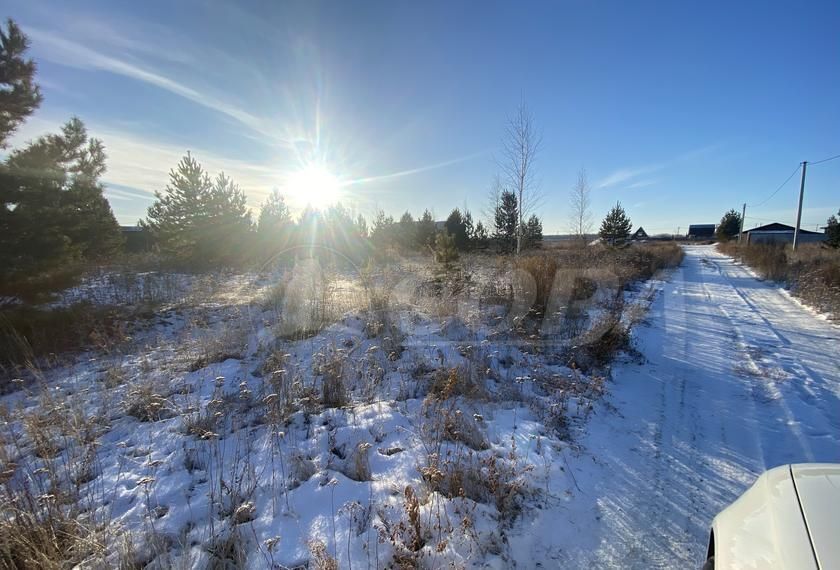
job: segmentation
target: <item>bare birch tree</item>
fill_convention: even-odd
[[[585,169],[581,169],[578,173],[577,183],[573,187],[570,194],[571,224],[571,233],[580,239],[584,239],[587,234],[591,232],[592,226],[591,201],[590,195],[591,189],[588,182],[587,173]]]
[[[517,254],[521,251],[523,222],[527,215],[535,209],[539,200],[538,188],[535,178],[534,163],[541,147],[542,141],[542,136],[536,128],[533,116],[523,100],[512,117],[508,119],[503,139],[502,154],[499,166],[510,187],[517,195],[519,208],[518,212],[519,221],[517,229],[516,250]]]
[[[485,222],[488,227],[492,227],[494,223],[496,211],[500,203],[502,191],[505,189],[501,178],[499,174],[495,174],[487,192],[485,205],[481,213]]]

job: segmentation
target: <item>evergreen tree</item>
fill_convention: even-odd
[[[82,122],[76,117],[62,127],[61,134],[41,137],[24,148],[13,151],[0,168],[0,272],[8,277],[14,274],[31,275],[60,268],[77,259],[93,259],[106,257],[114,253],[122,243],[120,228],[103,193],[99,177],[104,173],[106,156],[101,141],[89,138]]]
[[[417,223],[416,235],[415,236],[418,249],[423,250],[434,245],[436,231],[434,218],[429,210],[427,208]]]
[[[488,239],[488,233],[482,221],[479,221],[475,226],[471,237],[471,241],[477,246],[482,247],[486,246]]]
[[[537,249],[541,247],[543,237],[541,220],[535,215],[531,215],[524,225],[522,233],[524,240],[524,247],[532,249]]]
[[[195,268],[205,268],[237,263],[243,261],[250,231],[252,226],[244,195],[236,184],[222,173],[213,181],[189,152],[170,173],[170,181],[163,191],[155,192],[156,201],[148,210],[147,219],[140,224],[149,230],[162,252],[172,259]]]
[[[287,248],[291,245],[291,241],[294,235],[295,225],[292,219],[291,214],[284,197],[278,189],[274,189],[261,207],[258,219],[257,230],[258,243],[262,258],[266,259]]]
[[[283,196],[278,189],[274,189],[268,197],[261,207],[257,225],[257,231],[261,234],[269,234],[274,233],[287,226],[293,223],[290,211]]]
[[[344,207],[340,202],[326,209],[323,215],[323,223],[320,229],[321,241],[334,257],[333,261],[342,263],[348,259],[359,261],[368,254],[367,239],[359,237],[356,224],[349,210]],[[339,254],[336,258],[333,254]]]
[[[207,218],[204,220],[203,237],[199,250],[203,258],[209,260],[211,265],[236,265],[245,260],[250,252],[248,248],[253,226],[245,195],[234,181],[222,172],[217,175],[211,188]]]
[[[833,215],[828,218],[825,231],[826,235],[826,243],[830,246],[836,248],[840,248],[840,221],[838,221],[838,217],[840,217],[840,212],[839,210],[837,216]]]
[[[445,223],[446,232],[452,237],[456,248],[462,251],[467,249],[468,245],[468,227],[460,210],[456,207],[450,214]]]
[[[518,213],[517,200],[516,196],[513,192],[505,190],[501,193],[498,204],[495,208],[494,217],[494,231],[493,236],[499,245],[502,252],[511,252],[515,250],[518,221]]]
[[[407,251],[415,249],[417,245],[417,226],[411,214],[407,211],[401,217],[396,229],[398,242],[403,251]]]
[[[602,222],[599,233],[601,239],[611,244],[627,239],[630,235],[632,227],[632,223],[619,202],[617,202],[615,206],[610,210]]]
[[[448,266],[453,262],[457,260],[459,255],[454,236],[445,231],[437,233],[434,248],[436,261]]]
[[[716,236],[719,241],[727,241],[736,236],[740,233],[741,223],[741,214],[734,209],[730,209],[723,216],[716,230]]]
[[[368,226],[366,220],[362,214],[359,214],[355,222],[355,231],[358,236],[367,239],[369,236]]]
[[[475,231],[475,227],[472,215],[470,211],[465,208],[462,217],[464,226],[466,233],[466,241],[468,248],[471,244],[471,241]]]
[[[34,81],[36,66],[32,59],[24,57],[29,47],[29,40],[12,19],[8,19],[5,31],[0,28],[0,148],[6,148],[8,138],[28,116],[38,108],[42,100],[39,87]]]
[[[394,245],[395,233],[395,225],[393,217],[385,214],[384,210],[378,210],[372,224],[370,239],[376,253],[383,254]]]

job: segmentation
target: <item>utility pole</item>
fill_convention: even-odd
[[[797,247],[800,228],[802,208],[804,194],[805,180],[806,175],[807,161],[802,161],[802,169],[801,180],[798,204],[797,215],[794,235],[793,239],[792,250],[795,251]]]
[[[744,203],[742,209],[742,216],[741,216],[739,232],[738,239],[738,244],[740,245],[741,243],[744,225],[745,216],[746,204],[747,203]]]

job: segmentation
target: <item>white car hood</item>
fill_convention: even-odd
[[[713,524],[715,544],[715,568],[721,569],[808,570],[818,570],[808,531],[799,504],[799,500],[789,464],[769,470],[759,477],[754,484],[731,505],[715,517]]]
[[[805,522],[819,567],[823,570],[840,568],[840,466],[831,464],[801,464],[790,466]]]

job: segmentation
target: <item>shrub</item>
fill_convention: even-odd
[[[610,311],[593,324],[589,331],[585,335],[582,344],[582,349],[576,356],[576,364],[585,369],[590,369],[597,366],[603,366],[609,363],[619,351],[626,349],[630,343],[630,335],[628,330],[621,320],[621,310],[616,311]]]

